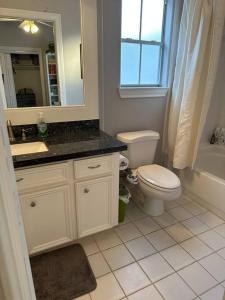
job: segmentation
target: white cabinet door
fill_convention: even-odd
[[[48,189],[38,192],[21,196],[22,211],[25,230],[29,251],[31,254],[55,246],[71,241],[74,239],[72,222],[74,209],[72,203],[69,186],[62,186],[57,188]]]
[[[112,177],[103,177],[105,178],[96,179],[75,184],[76,188],[76,202],[77,210],[78,232],[78,236],[81,237],[104,230],[108,228],[112,227],[111,222],[111,212],[112,190]]]

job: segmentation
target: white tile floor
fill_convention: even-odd
[[[115,228],[80,240],[85,250],[97,280],[97,290],[76,300],[150,300],[189,300],[193,299],[208,300],[223,300],[225,288],[225,221],[186,197],[184,197],[178,201],[169,202],[166,206],[166,212],[160,217],[151,218],[139,210],[133,203],[129,205],[125,222]]]

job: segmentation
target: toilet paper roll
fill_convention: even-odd
[[[119,168],[122,172],[122,170],[126,170],[128,167],[129,163],[128,159],[124,156],[120,154],[120,163]]]

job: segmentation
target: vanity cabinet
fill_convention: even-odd
[[[24,224],[29,251],[31,253],[37,252],[54,246],[60,245],[64,243],[73,241],[74,236],[73,235],[72,221],[70,213],[71,206],[70,203],[70,190],[69,186],[60,186],[62,187],[48,189],[21,196],[21,204],[22,208]]]
[[[73,242],[77,239],[112,227],[118,224],[118,207],[119,185],[119,153],[114,154],[84,159],[75,161],[71,160],[65,162],[20,169],[16,171],[16,177],[21,204],[24,226],[29,252],[31,254],[67,243]]]
[[[112,179],[113,178],[109,177],[104,178],[96,179],[79,183],[76,184],[76,193],[77,215],[78,234],[80,238],[81,237],[103,230],[107,229],[111,227],[111,222],[110,211],[112,188]]]
[[[108,155],[74,162],[75,192],[76,198],[77,220],[77,225],[78,237],[82,237],[96,232],[110,228],[118,223],[118,204],[119,162],[118,155]]]
[[[28,248],[30,254],[34,253],[53,247],[69,242],[73,241],[75,237],[76,220],[75,219],[75,206],[71,181],[72,171],[72,162],[68,161],[68,162],[59,163],[40,166],[18,170],[16,172],[16,180],[21,204],[23,220]]]

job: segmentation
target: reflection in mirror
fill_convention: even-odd
[[[83,86],[81,70],[81,64],[71,65],[71,69],[64,71],[77,74],[64,74],[69,78],[77,78],[77,82],[69,82],[69,92],[74,91],[74,99],[62,99],[60,75],[58,71],[58,64],[56,52],[57,38],[54,33],[54,22],[46,20],[37,20],[17,18],[9,18],[0,17],[0,65],[2,69],[6,100],[6,104],[7,108],[20,108],[31,107],[54,106],[82,104],[83,100]],[[77,52],[74,48],[74,54],[79,54],[75,61],[80,61],[80,42],[71,29],[71,40],[76,39]],[[68,65],[64,57],[63,61]],[[78,93],[76,98],[76,91],[80,90]],[[70,62],[74,61],[73,57]]]

